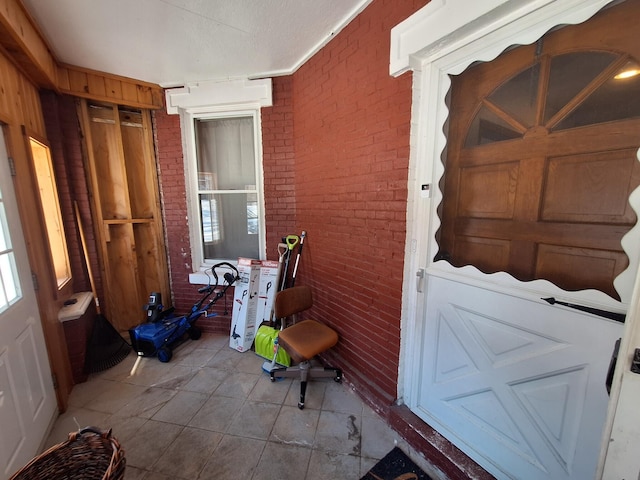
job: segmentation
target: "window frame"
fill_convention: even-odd
[[[223,258],[206,260],[204,256],[203,235],[200,219],[200,207],[196,135],[195,120],[221,119],[228,118],[249,117],[253,118],[255,157],[256,181],[256,191],[258,202],[258,216],[259,220],[258,237],[259,259],[264,261],[266,249],[265,209],[261,117],[260,105],[244,105],[228,105],[217,107],[194,108],[183,111],[181,118],[181,123],[185,144],[184,166],[185,170],[187,212],[193,271],[189,276],[190,283],[194,284],[209,283],[204,270],[219,261],[225,261],[237,265],[237,258],[229,259]]]
[[[33,132],[23,125],[22,132],[26,151],[29,161],[29,166],[36,191],[38,200],[38,215],[45,237],[47,264],[51,285],[55,285],[54,292],[55,298],[64,298],[73,292],[73,274],[63,215],[62,207],[58,187],[58,181],[51,147],[48,140]],[[47,204],[40,191],[44,186],[40,184],[37,163],[36,153],[33,149],[34,143],[45,152],[50,180],[47,185],[50,195],[53,199],[53,204]],[[60,266],[60,255],[62,255],[66,275],[61,277],[57,274]],[[51,214],[55,215],[59,229],[52,228],[48,220]]]

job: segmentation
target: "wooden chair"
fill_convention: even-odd
[[[304,409],[306,388],[308,379],[315,377],[333,377],[336,382],[340,382],[342,378],[342,370],[332,367],[311,367],[312,358],[334,346],[338,340],[338,334],[331,328],[315,320],[306,319],[285,328],[279,333],[278,340],[279,346],[285,350],[298,365],[290,367],[284,367],[271,370],[270,375],[271,382],[280,377],[300,377],[300,397],[297,408]],[[307,286],[297,286],[277,292],[274,302],[274,309],[275,317],[284,321],[292,316],[295,321],[295,316],[299,313],[310,308],[313,303],[311,289]]]

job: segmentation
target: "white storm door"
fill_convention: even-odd
[[[0,133],[0,426],[0,478],[7,479],[37,454],[52,421],[57,412],[56,401],[44,337],[31,277],[31,272],[20,222],[4,140]]]
[[[623,324],[557,306],[551,306],[536,297],[515,296],[431,275],[428,280],[427,307],[424,341],[419,361],[422,369],[415,412],[484,468],[499,479],[594,479],[608,401],[605,380],[614,342],[622,336]]]

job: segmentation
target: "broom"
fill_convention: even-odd
[[[91,269],[85,235],[77,203],[78,202],[74,202],[76,219],[78,226],[84,258],[95,303],[97,315],[95,317],[91,335],[86,348],[84,371],[86,374],[100,372],[111,368],[119,363],[127,357],[131,351],[131,347],[105,317],[101,312],[99,300],[97,296],[93,274]]]

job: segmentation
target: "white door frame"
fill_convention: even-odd
[[[401,351],[398,387],[398,398],[410,407],[416,403],[418,375],[417,360],[423,331],[425,275],[435,268],[439,275],[454,278],[458,275],[453,268],[435,267],[430,263],[437,247],[433,238],[440,222],[434,211],[442,198],[437,184],[444,171],[440,158],[447,145],[443,130],[448,114],[444,99],[450,87],[449,74],[460,74],[474,61],[491,61],[508,47],[517,44],[530,44],[556,25],[582,23],[614,0],[485,0],[478,2],[463,0],[432,0],[429,4],[395,27],[391,33],[390,74],[395,76],[413,70],[413,108],[411,130],[411,148],[408,183],[407,230],[401,327]],[[575,299],[588,299],[587,303],[607,309],[625,309],[629,307],[636,280],[638,261],[637,254],[630,254],[630,267],[614,282],[623,300],[616,304],[608,296],[592,291],[576,293]],[[609,416],[604,433],[605,440],[609,440],[615,404],[620,387],[621,372],[618,368],[612,391]],[[507,292],[511,287],[506,274],[496,274],[491,277],[491,287]],[[485,286],[488,282],[472,267],[464,267],[465,281]],[[554,288],[550,283],[542,280],[528,283],[532,291],[541,292]],[[638,242],[638,227],[623,240],[623,247],[633,241]],[[630,346],[630,325],[626,325],[622,351]],[[601,469],[607,442],[603,442]],[[637,295],[630,312],[637,310]]]

